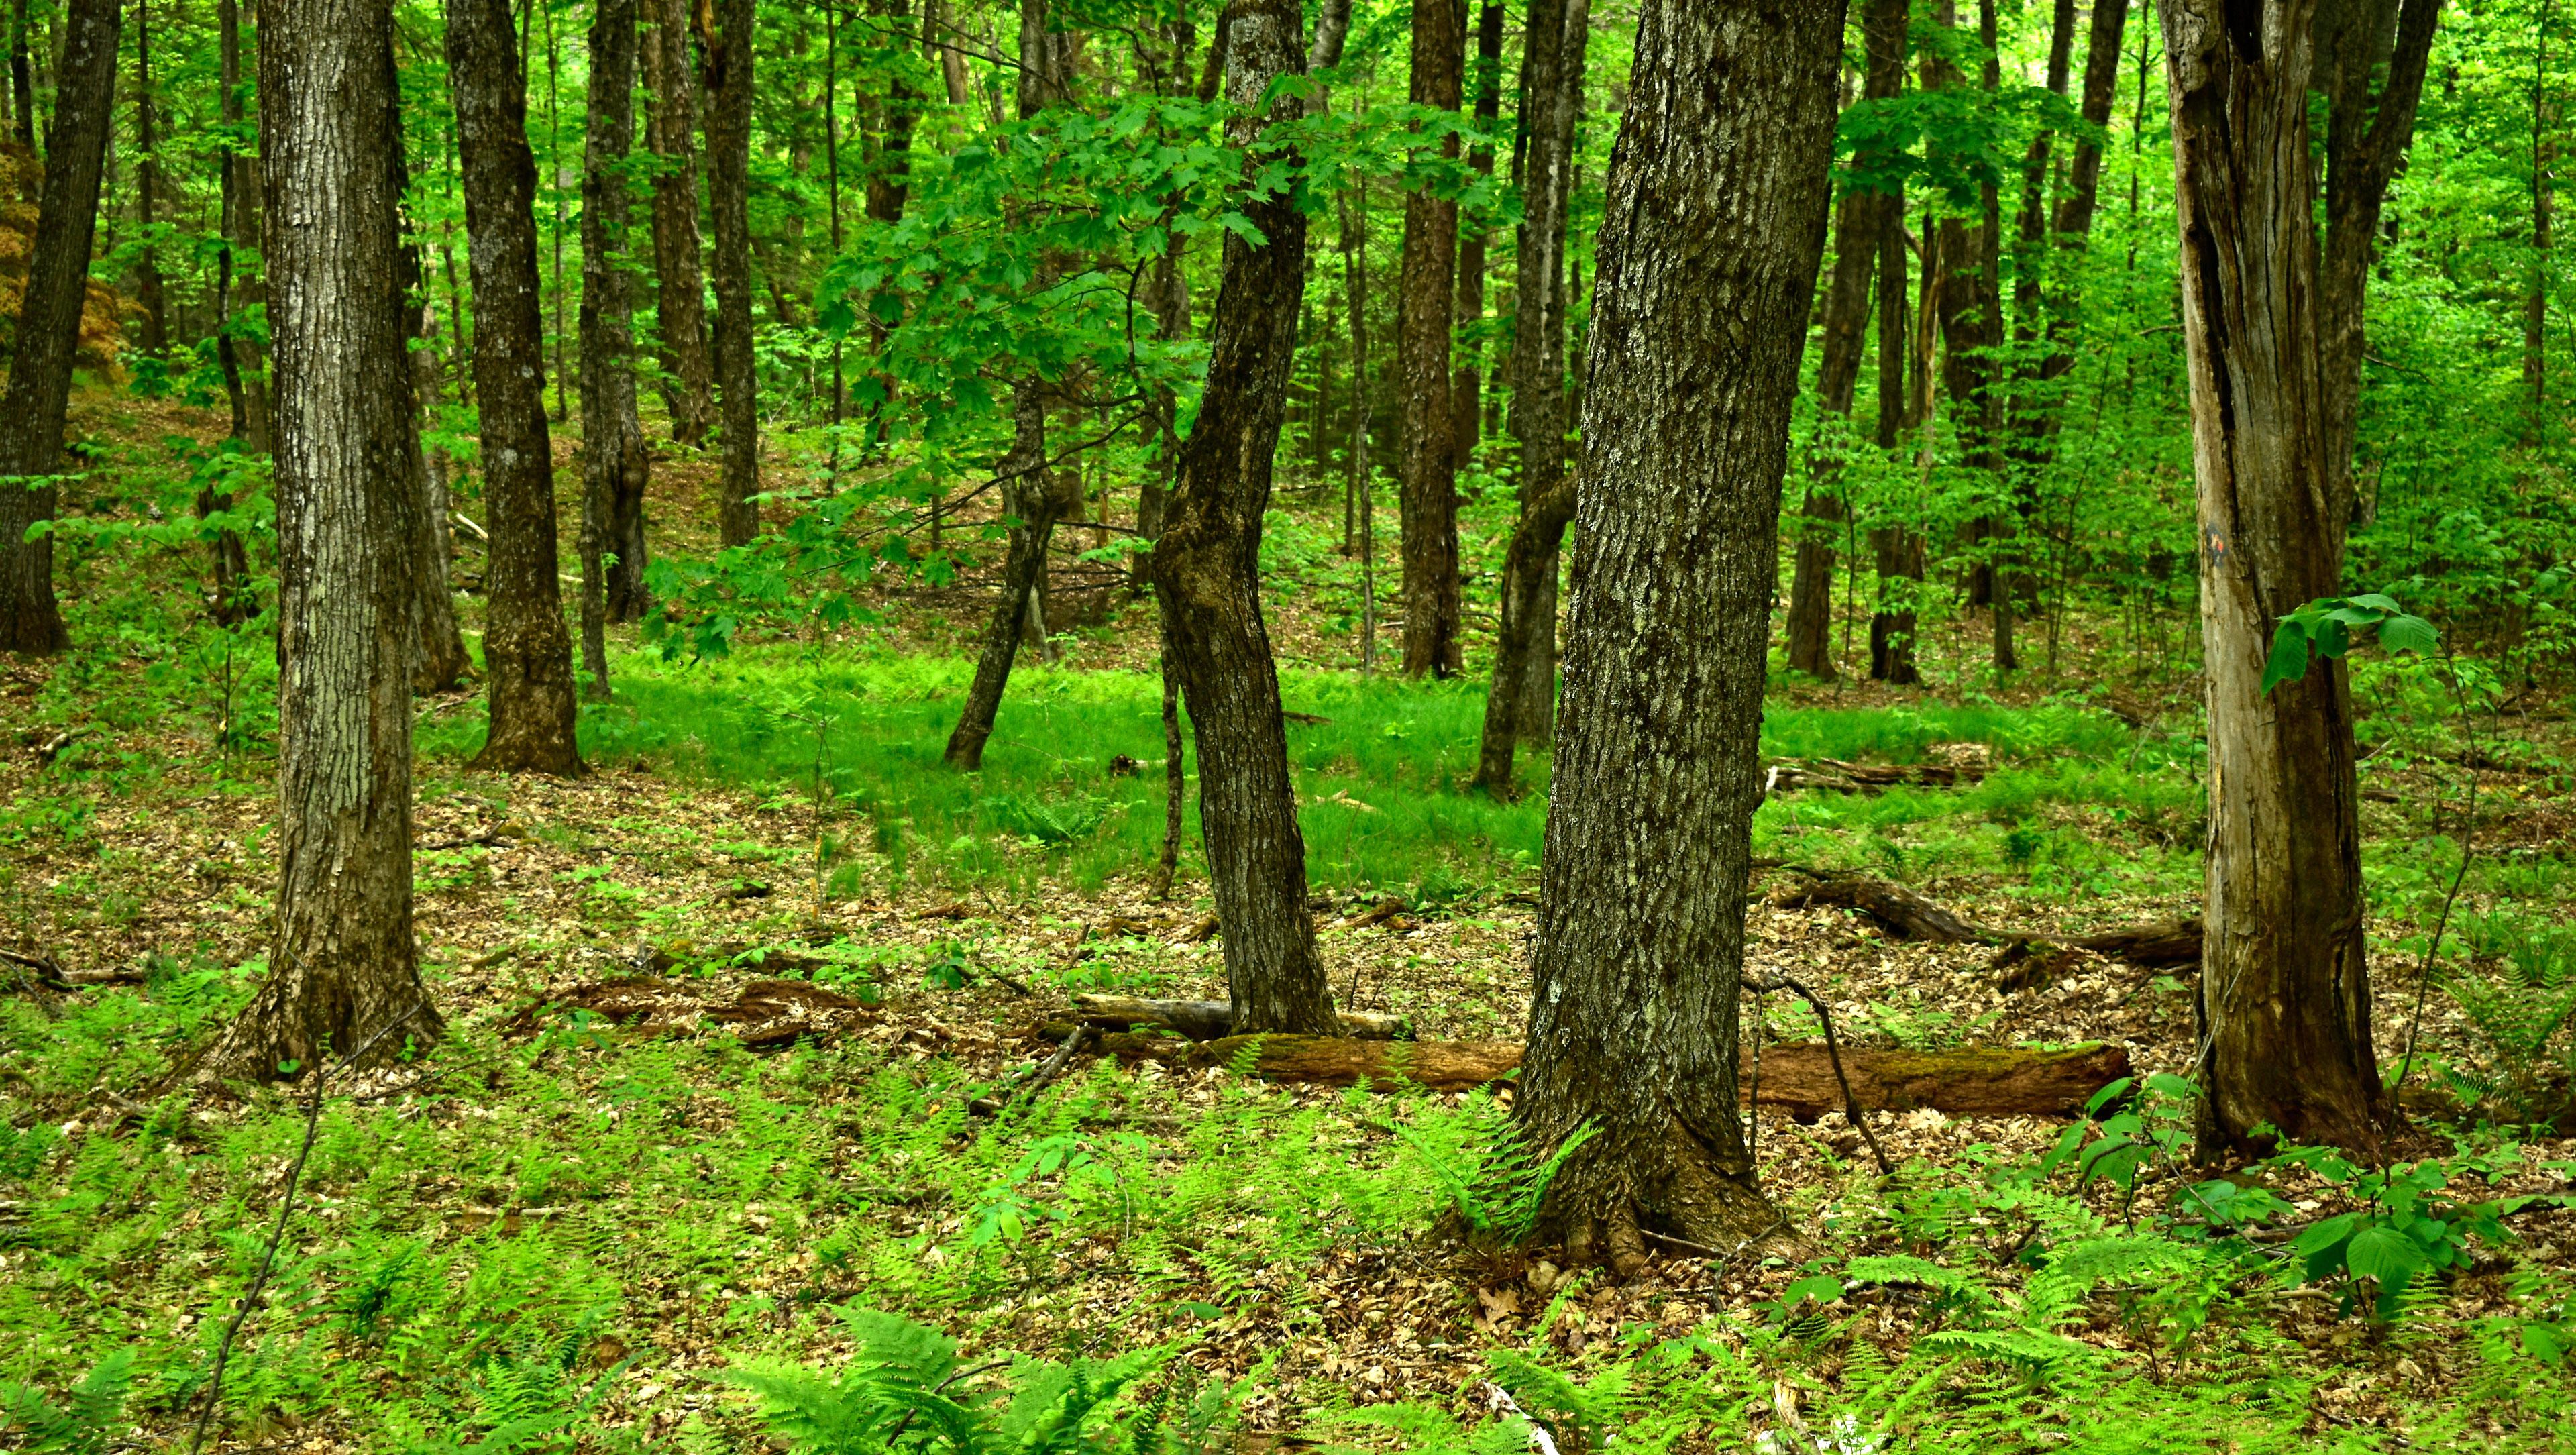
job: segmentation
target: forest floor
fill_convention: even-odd
[[[1873,1117],[1888,1176],[1841,1115],[1754,1118],[1758,1167],[1788,1235],[1732,1251],[1663,1246],[1636,1279],[1565,1269],[1499,1241],[1534,1185],[1509,1139],[1506,1092],[1346,1091],[1084,1056],[1048,1087],[1011,1096],[1078,991],[1221,997],[1222,967],[1194,849],[1169,900],[1142,888],[1162,818],[1156,691],[1114,613],[1014,679],[985,782],[961,788],[932,765],[963,676],[937,649],[972,630],[971,598],[890,637],[692,665],[621,654],[618,705],[585,713],[586,779],[513,781],[467,771],[480,704],[464,694],[423,704],[417,833],[418,941],[445,1039],[411,1066],[327,1092],[198,1089],[172,1076],[260,973],[274,873],[269,749],[217,741],[216,722],[257,724],[258,675],[187,644],[178,559],[85,560],[73,657],[0,668],[0,946],[60,966],[79,989],[0,979],[0,1444],[92,1449],[184,1443],[231,1311],[262,1259],[299,1146],[313,1136],[260,1312],[241,1328],[211,1449],[790,1449],[740,1374],[847,1367],[871,1307],[956,1337],[963,1390],[1033,1385],[1039,1357],[1133,1386],[1111,1421],[1141,1449],[1519,1449],[1500,1390],[1571,1449],[1872,1451],[2562,1449],[2571,1378],[2576,1119],[2563,1119],[2576,965],[2568,852],[2576,733],[2538,696],[2463,739],[2396,673],[2363,676],[2377,1047],[2390,1076],[2409,1052],[2407,1179],[2294,1161],[2233,1170],[2224,1186],[2280,1200],[2236,1226],[2204,1216],[2212,1172],[2187,1157],[2189,1107],[2161,1089],[2091,1126],[2039,1118]],[[2116,654],[2137,636],[2108,614],[2069,636],[2070,689],[1779,684],[1765,738],[1774,759],[1924,763],[1975,746],[1972,782],[1776,794],[1755,828],[1765,857],[1887,876],[1987,924],[2077,934],[2165,918],[2196,905],[2200,794],[2186,683]],[[1290,698],[1326,720],[1293,732],[1324,957],[1344,1007],[1400,1012],[1423,1038],[1519,1038],[1540,806],[1472,798],[1474,688],[1353,680],[1335,596],[1350,569],[1326,544],[1277,571]],[[1990,946],[1921,945],[1845,909],[1789,908],[1762,894],[1749,909],[1748,968],[1814,984],[1859,1047],[2119,1044],[2142,1079],[2192,1062],[2190,975],[2077,955],[2049,979],[2008,989]],[[2460,1249],[2448,1268],[2372,1284],[2303,1235],[2342,1215]],[[1776,996],[1756,1005],[1768,1041],[1813,1035],[1813,1017]],[[2472,783],[2472,853],[2450,903]],[[1321,514],[1282,534],[1327,541]]]

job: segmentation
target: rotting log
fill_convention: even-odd
[[[1102,1029],[1125,1031],[1140,1025],[1161,1025],[1193,1041],[1214,1041],[1232,1034],[1232,1007],[1229,1001],[1152,999],[1079,993],[1073,997],[1076,1012],[1084,1023]],[[1408,1022],[1398,1015],[1343,1010],[1337,1013],[1346,1035],[1382,1041],[1409,1037]]]
[[[2202,925],[2198,919],[2175,919],[2085,936],[2055,936],[1989,926],[1967,919],[1901,885],[1859,873],[1785,865],[1798,879],[1773,891],[1771,904],[1785,909],[1823,905],[1852,908],[1905,938],[1941,944],[1990,944],[2004,948],[1993,969],[2013,969],[2035,950],[2055,947],[2079,949],[2147,968],[2197,965],[2202,951]]]
[[[1959,1115],[2076,1116],[2101,1088],[2131,1072],[2125,1047],[2095,1044],[2060,1050],[2007,1047],[1924,1052],[1846,1048],[1841,1055],[1854,1097],[1865,1110],[1905,1111],[1926,1108]],[[1365,1080],[1381,1091],[1408,1082],[1433,1091],[1463,1091],[1504,1081],[1521,1065],[1521,1044],[1501,1041],[1393,1042],[1282,1035],[1231,1037],[1199,1044],[1165,1037],[1110,1033],[1100,1038],[1100,1049],[1128,1060],[1149,1060],[1185,1067],[1231,1066],[1247,1055],[1254,1073],[1271,1080],[1346,1086]],[[1843,1106],[1830,1058],[1821,1042],[1795,1042],[1763,1047],[1758,1083],[1748,1063],[1739,1083],[1763,1105],[1783,1107],[1802,1122]],[[1067,1027],[1046,1027],[1059,1038]]]

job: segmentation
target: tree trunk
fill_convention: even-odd
[[[2085,249],[2097,207],[2102,158],[2099,130],[2107,126],[2115,94],[2127,5],[2099,2],[2093,7],[2089,31],[2086,68],[2078,112],[2086,125],[2076,134],[2066,184],[2052,223],[2057,247],[2067,256],[2061,267],[2071,274],[2075,256]],[[2072,337],[2080,300],[2071,279],[2063,279],[2048,323],[2049,351],[2039,370],[2043,386],[2059,380],[2072,370],[2075,360],[2066,343]],[[2052,409],[2048,416],[2052,429],[2060,414]]]
[[[13,93],[13,134],[20,145],[33,149],[35,145],[34,106],[35,83],[29,41],[30,29],[28,0],[13,0],[9,59]]]
[[[1306,902],[1307,882],[1275,666],[1259,602],[1259,550],[1305,278],[1306,220],[1288,196],[1273,191],[1243,208],[1262,245],[1230,232],[1225,236],[1205,387],[1161,536],[1150,559],[1167,648],[1182,680],[1200,757],[1202,825],[1215,905],[1223,930],[1229,993],[1241,1029],[1330,1035],[1338,1029]],[[1299,9],[1293,0],[1238,0],[1221,19],[1225,94],[1239,107],[1257,106],[1279,76],[1303,73]],[[1294,97],[1279,97],[1262,113],[1229,121],[1227,144],[1249,149],[1269,126],[1291,124],[1303,109]]]
[[[2316,293],[2322,369],[2326,464],[2349,503],[2365,342],[2364,319],[2368,272],[2387,189],[2409,146],[2439,15],[2439,0],[2398,0],[2393,26],[2384,5],[2364,5],[2352,0],[2320,0],[2317,27],[2318,82],[2328,99],[2326,228]]]
[[[947,101],[950,106],[963,106],[969,101],[970,92],[965,55],[953,45],[946,43],[947,33],[952,29],[945,0],[925,0],[925,41],[937,60]]]
[[[1078,475],[1049,469],[1044,421],[1045,395],[1039,385],[1022,384],[1014,400],[1015,439],[997,471],[1005,515],[1016,520],[1007,540],[1001,589],[986,630],[984,645],[964,708],[943,754],[947,766],[960,771],[979,771],[1042,576],[1048,544],[1056,521],[1080,506]]]
[[[1491,232],[1490,219],[1480,214],[1460,237],[1457,270],[1457,301],[1455,323],[1461,338],[1449,398],[1452,470],[1463,469],[1471,460],[1479,438],[1483,373],[1481,344],[1465,336],[1484,321],[1485,285]],[[1479,130],[1491,131],[1499,119],[1501,59],[1505,16],[1503,5],[1487,2],[1480,11],[1475,70],[1475,117]],[[1484,177],[1492,176],[1494,160],[1491,147],[1479,146],[1470,151],[1470,164]]]
[[[390,143],[384,159],[387,187],[396,200],[398,222],[394,306],[409,368],[405,375],[405,472],[418,494],[412,518],[422,527],[416,538],[418,602],[412,690],[420,695],[446,691],[460,684],[473,668],[457,620],[450,578],[451,540],[448,529],[449,496],[443,455],[433,464],[423,449],[419,422],[436,397],[435,354],[421,346],[430,333],[430,311],[425,302],[424,271],[419,247],[402,239],[411,234],[400,211],[409,186],[397,60],[389,46],[380,60],[388,78],[382,93],[395,111],[386,118],[384,132]]]
[[[2205,1144],[2213,1150],[2256,1146],[2255,1126],[2269,1122],[2292,1140],[2375,1153],[2386,1102],[2372,1046],[2352,722],[2342,663],[2328,661],[2266,695],[2260,686],[2274,622],[2311,599],[2339,592],[2350,483],[2329,459],[2314,290],[2318,277],[2310,164],[2311,0],[2272,0],[2250,13],[2220,0],[2166,0],[2162,17],[2169,67],[2189,393],[2194,430],[2211,793],[2201,1005]]]
[[[919,95],[902,79],[899,70],[890,80],[883,110],[883,131],[875,138],[866,181],[866,215],[875,221],[890,223],[900,220],[909,190],[909,151],[921,108]],[[911,18],[908,0],[871,0],[871,8],[886,35],[902,40]]]
[[[408,472],[410,387],[398,314],[397,200],[392,191],[391,7],[383,0],[265,0],[259,48],[265,185],[269,216],[294,220],[273,230],[268,251],[277,388],[276,478],[281,568],[278,896],[269,970],[259,990],[203,1064],[209,1074],[269,1079],[289,1060],[308,1067],[326,1050],[347,1056],[383,1032],[370,1060],[386,1060],[441,1029],[417,973],[412,920],[412,725],[410,681],[419,587],[414,577],[419,499]]]
[[[56,654],[70,643],[52,588],[52,537],[26,538],[30,526],[53,517],[59,493],[51,478],[63,471],[62,446],[114,97],[120,0],[71,0],[62,21],[64,35],[36,222],[5,395],[0,404],[0,652]],[[5,477],[39,477],[44,483],[24,485]]]
[[[574,776],[583,771],[575,740],[576,707],[571,648],[563,619],[552,459],[544,398],[543,330],[533,208],[537,177],[526,133],[522,66],[507,0],[448,0],[446,47],[455,102],[459,159],[470,245],[469,264],[477,317],[473,355],[484,470],[487,542],[485,665],[489,686],[489,735],[475,767]]]
[[[1588,25],[1588,0],[1530,0],[1521,76],[1524,146],[1519,168],[1524,206],[1517,247],[1511,424],[1520,457],[1521,518],[1506,552],[1494,671],[1482,727],[1476,785],[1499,798],[1514,796],[1514,760],[1521,737],[1545,740],[1536,718],[1552,714],[1555,671],[1555,588],[1563,533],[1574,509],[1573,488],[1565,475],[1564,316],[1567,209],[1572,187],[1572,148]]]
[[[241,255],[258,251],[256,155],[237,152],[227,141],[218,150],[221,246],[217,256],[217,359],[232,412],[232,433],[256,453],[267,453],[269,446],[268,408],[262,367],[256,346],[239,337],[235,320],[240,308],[262,301],[257,284],[235,272]],[[219,118],[227,128],[239,128],[245,120],[241,77],[240,14],[238,0],[218,0]]]
[[[706,130],[709,201],[713,216],[712,278],[717,307],[712,354],[722,411],[723,461],[718,493],[718,525],[724,546],[746,545],[758,534],[760,480],[758,399],[752,337],[752,262],[748,215],[749,163],[754,86],[755,0],[711,0],[711,8],[700,13],[714,25],[704,38],[707,99]]]
[[[697,91],[691,55],[690,7],[685,0],[643,0],[646,27],[643,38],[644,83],[650,95],[646,129],[648,149],[656,156],[651,214],[655,260],[657,326],[667,381],[664,387],[674,442],[686,446],[700,445],[714,422],[713,365],[707,337],[697,195]]]
[[[1908,396],[1906,386],[1909,333],[1908,278],[1904,192],[1900,181],[1882,196],[1875,218],[1878,344],[1877,415],[1874,442],[1881,451],[1893,451],[1905,426]],[[1864,0],[1865,94],[1873,98],[1898,96],[1903,88],[1910,0]]]
[[[650,465],[638,418],[631,350],[632,281],[626,265],[630,212],[623,169],[634,138],[632,95],[637,55],[637,0],[598,0],[592,24],[582,225],[582,292],[579,316],[584,501],[580,543],[582,566],[582,658],[591,699],[605,700],[610,693],[604,636],[609,619],[631,620],[644,610],[642,525]]]
[[[157,115],[152,76],[148,0],[136,0],[136,75],[135,80],[137,217],[145,235],[136,263],[136,301],[142,313],[142,351],[156,358],[169,350],[166,291],[152,235],[158,219],[159,183]]]
[[[1587,475],[1578,505],[1578,583],[1570,628],[1564,734],[1556,765],[1533,958],[1533,1006],[1519,1114],[1538,1146],[1558,1146],[1587,1124],[1598,1129],[1548,1187],[1543,1221],[1577,1258],[1634,1269],[1648,1228],[1714,1244],[1760,1234],[1776,1217],[1758,1190],[1737,1112],[1737,1010],[1770,604],[1777,583],[1778,508],[1805,322],[1825,239],[1842,4],[1805,0],[1766,10],[1649,0],[1639,15],[1631,95],[1608,179],[1583,416]]]
[[[1879,196],[1847,190],[1836,209],[1834,223],[1834,265],[1825,291],[1818,405],[1824,413],[1847,417],[1851,410],[1871,302]],[[1822,489],[1811,487],[1802,511],[1804,519],[1794,558],[1791,598],[1785,626],[1789,668],[1826,681],[1838,675],[1830,651],[1831,608],[1835,560],[1834,539],[1847,509],[1832,488],[1838,469],[1826,448],[1818,448],[1811,458],[1811,476]]]
[[[1462,667],[1460,575],[1454,457],[1449,416],[1452,295],[1458,226],[1456,204],[1420,189],[1407,193],[1399,272],[1397,358],[1402,404],[1398,446],[1400,518],[1405,610],[1403,666],[1407,675],[1451,676]],[[1461,103],[1464,38],[1463,0],[1421,0],[1412,13],[1410,101],[1453,112]],[[1440,156],[1456,157],[1458,144],[1452,135],[1441,142]]]

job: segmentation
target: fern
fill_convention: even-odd
[[[1600,1130],[1585,1122],[1543,1159],[1535,1159],[1517,1124],[1506,1120],[1503,1111],[1481,1095],[1462,1106],[1453,1118],[1421,1127],[1396,1125],[1392,1128],[1446,1194],[1461,1221],[1473,1233],[1513,1243],[1524,1241],[1535,1227],[1548,1187],[1567,1160]]]
[[[99,1455],[110,1447],[113,1424],[119,1419],[133,1384],[135,1353],[129,1347],[109,1354],[70,1391],[62,1408],[54,1405],[32,1384],[0,1382],[0,1430],[14,1434],[19,1448],[37,1452],[60,1452],[64,1455]]]

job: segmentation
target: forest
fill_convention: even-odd
[[[2576,274],[2555,249],[2555,171],[2576,137],[2576,19],[2543,0],[7,0],[0,144],[0,1450],[1009,1455],[2565,1451],[2576,1383]]]

